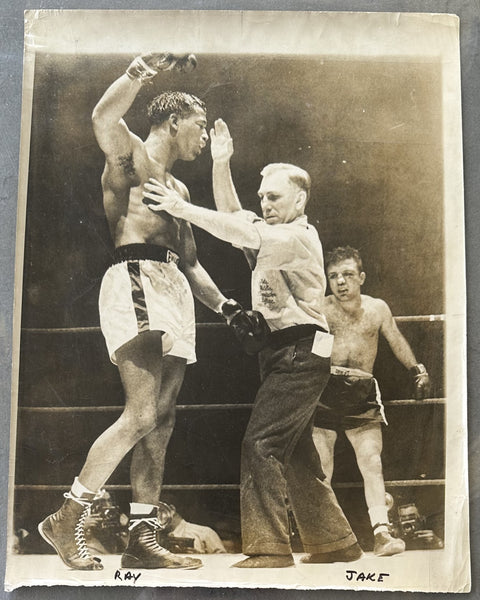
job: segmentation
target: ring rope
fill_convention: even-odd
[[[209,490],[236,490],[240,489],[240,484],[168,484],[162,485],[162,490],[168,491]],[[414,487],[441,486],[445,485],[445,479],[410,479],[406,480],[397,480],[385,481],[386,488],[399,487]],[[17,484],[14,488],[18,491],[64,491],[70,489],[71,485],[48,485],[26,484]],[[340,482],[331,484],[335,488],[360,488],[364,486],[363,482]],[[132,486],[128,484],[105,485],[105,490],[112,491],[130,491]]]
[[[101,332],[100,326],[89,326],[87,327],[46,328],[22,328],[22,332],[35,334],[50,333],[62,334],[69,333],[94,333]],[[395,321],[400,322],[432,322],[445,321],[445,315],[441,314],[432,315],[394,316]],[[199,329],[215,329],[228,327],[225,323],[199,323],[195,326]]]
[[[60,407],[56,406],[45,406],[37,407],[19,406],[20,410],[27,412],[102,412],[118,412],[124,409],[124,405],[113,405],[111,406],[76,406],[70,407],[64,406]],[[177,405],[176,409],[180,411],[197,410],[228,410],[251,409],[254,403],[240,403],[238,404],[205,404]],[[422,400],[405,399],[386,401],[386,406],[399,406],[408,405],[417,406],[437,404],[446,404],[446,398],[431,398]]]

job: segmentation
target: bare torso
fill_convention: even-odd
[[[150,177],[155,177],[159,182],[171,184],[187,200],[188,194],[184,185],[175,178],[149,156],[144,144],[139,141],[131,154],[120,158],[115,165],[107,163],[102,177],[103,197],[104,208],[115,247],[135,243],[147,243],[164,246],[177,252],[181,251],[181,221],[164,212],[158,213],[151,211],[143,201],[143,187]]]
[[[384,303],[380,300],[361,294],[359,306],[352,310],[345,310],[341,303],[332,295],[325,299],[324,310],[331,332],[334,336],[334,342],[332,354],[332,365],[356,368],[372,373],[373,367],[377,353],[379,333],[385,316],[384,309]]]

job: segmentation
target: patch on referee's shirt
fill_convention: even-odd
[[[139,261],[128,261],[128,271],[131,283],[132,299],[137,321],[137,328],[139,333],[147,331],[150,329],[148,313],[143,285],[141,279]]]
[[[261,303],[265,306],[270,307],[275,305],[277,299],[277,295],[272,288],[266,278],[263,277],[259,283],[259,287],[261,299]]]

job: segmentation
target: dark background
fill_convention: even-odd
[[[166,89],[183,89],[206,100],[210,123],[221,116],[229,125],[234,141],[233,177],[245,208],[258,211],[257,194],[261,169],[267,162],[291,162],[305,168],[312,175],[313,187],[307,215],[316,226],[326,250],[348,243],[361,249],[367,274],[364,292],[386,299],[395,315],[443,314],[444,276],[442,138],[440,65],[434,61],[387,59],[363,60],[307,57],[199,55],[199,66],[192,75],[164,74],[143,88],[126,118],[129,128],[144,138],[149,131],[144,109],[149,99]],[[93,137],[90,116],[94,106],[110,83],[124,71],[132,56],[74,56],[37,54],[35,73],[26,234],[16,478],[17,488],[14,525],[34,532],[37,521],[58,506],[58,489],[28,486],[68,486],[79,471],[92,442],[118,416],[119,412],[45,411],[43,407],[121,406],[123,398],[117,371],[109,362],[101,333],[60,334],[37,329],[98,325],[97,302],[100,282],[113,250],[103,210],[100,182],[104,159]],[[241,355],[228,330],[205,325],[219,318],[198,304],[198,363],[189,368],[178,402],[182,406],[169,448],[165,476],[165,486],[219,484],[238,485],[240,444],[249,417],[249,408],[188,409],[190,405],[251,404],[259,383],[256,362]],[[390,425],[385,432],[384,470],[386,480],[441,479],[444,475],[443,405],[410,405],[387,408]],[[239,547],[238,490],[178,490],[167,487],[162,499],[173,502],[187,519],[211,525]],[[249,304],[250,275],[242,253],[196,229],[199,258],[225,294]],[[362,482],[350,446],[339,439],[335,477],[339,498],[365,549],[371,548],[372,538],[361,487],[348,485]],[[432,396],[443,396],[443,322],[400,323],[418,358],[426,363],[434,383]],[[396,503],[415,502],[439,535],[443,535],[443,486],[395,488]],[[188,185],[194,203],[213,208],[209,151],[193,163],[177,163],[173,173]],[[375,370],[386,401],[410,397],[407,374],[382,342]],[[128,485],[128,457],[113,474],[109,484]],[[129,494],[120,490],[117,497],[126,511]]]
[[[164,74],[142,90],[126,118],[130,128],[144,138],[149,131],[144,108],[150,99],[165,89],[183,89],[199,96],[207,102],[209,123],[221,116],[229,125],[236,146],[231,171],[244,207],[258,211],[257,195],[261,168],[269,162],[291,162],[308,170],[314,182],[308,212],[310,221],[317,226],[325,250],[348,243],[361,249],[367,274],[366,293],[386,299],[395,315],[436,314],[443,312],[443,235],[441,85],[439,64],[412,59],[409,63],[393,59],[361,60],[248,56],[199,56],[199,67],[192,75]],[[54,327],[98,324],[97,302],[99,283],[113,249],[103,212],[100,179],[104,158],[94,139],[90,118],[94,106],[110,83],[125,70],[132,57],[39,55],[36,62],[28,198],[23,317],[23,327]],[[221,288],[248,303],[249,273],[241,253],[197,230],[199,258]],[[188,185],[193,203],[213,208],[211,185],[211,160],[208,150],[193,163],[177,163],[173,173]],[[212,320],[212,314],[199,309],[199,320]]]

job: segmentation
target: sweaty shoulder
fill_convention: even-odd
[[[362,302],[363,306],[366,310],[375,314],[382,319],[391,316],[391,311],[387,303],[383,300],[379,298],[375,298],[367,295],[362,295]]]

